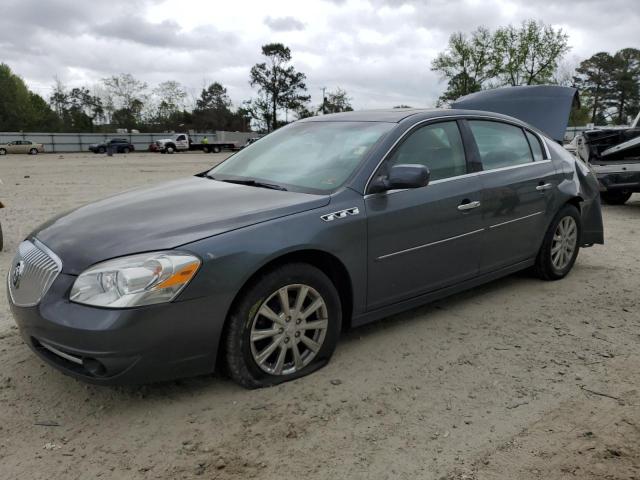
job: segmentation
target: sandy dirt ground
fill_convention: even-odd
[[[604,207],[607,245],[582,250],[572,274],[563,281],[546,283],[522,273],[344,334],[329,365],[307,378],[261,391],[246,391],[224,378],[209,376],[142,387],[110,388],[85,385],[42,364],[23,343],[11,319],[4,294],[0,299],[0,479],[104,478],[325,479],[640,479],[640,195],[623,207]],[[0,212],[6,250],[0,254],[0,269],[4,276],[19,240],[38,224],[56,213],[121,190],[199,172],[224,156],[198,154],[97,156],[85,154],[0,157],[0,198],[8,207]]]

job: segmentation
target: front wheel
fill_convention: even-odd
[[[537,256],[534,268],[537,275],[544,280],[557,280],[565,277],[571,270],[576,260],[579,251],[582,227],[580,213],[575,206],[567,204],[557,214],[546,233],[541,247]]]
[[[215,153],[220,153],[221,151],[221,147],[217,146],[214,146],[212,150],[214,154]]]
[[[306,375],[325,365],[335,349],[341,326],[342,315],[340,298],[333,283],[322,271],[308,264],[297,263],[281,266],[261,276],[250,284],[230,314],[223,341],[223,349],[228,371],[233,380],[247,388],[258,388],[280,383]]]
[[[122,151],[122,153],[127,154],[131,151],[130,150],[128,147],[124,147]]]
[[[98,153],[103,154],[107,151],[106,150],[104,147],[100,147],[98,150]]]
[[[632,192],[624,190],[614,190],[610,191],[601,192],[600,195],[604,202],[610,205],[621,205],[627,202],[631,196]]]

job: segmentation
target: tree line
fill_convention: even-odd
[[[517,26],[500,27],[493,31],[481,26],[471,33],[456,32],[450,36],[447,48],[432,61],[431,69],[439,73],[447,82],[447,87],[438,100],[438,105],[445,105],[462,96],[485,89],[506,86],[553,84],[576,87],[580,90],[581,106],[572,112],[571,123],[575,125],[583,125],[589,122],[601,125],[609,123],[625,124],[640,111],[640,50],[633,48],[624,48],[615,53],[599,52],[571,68],[561,62],[570,49],[567,36],[563,31],[533,20],[528,20]]]
[[[5,64],[0,64],[0,131],[22,131],[109,132],[116,128],[136,129],[140,131],[183,131],[193,129],[197,131],[229,130],[234,131],[271,131],[290,121],[322,113],[333,113],[352,110],[351,99],[345,90],[338,88],[326,92],[320,105],[311,106],[306,84],[306,75],[292,67],[290,49],[281,43],[270,43],[261,48],[266,60],[251,67],[249,84],[257,90],[257,96],[234,107],[224,84],[215,81],[202,89],[198,97],[189,102],[187,89],[177,81],[165,81],[152,88],[146,83],[127,73],[111,76],[90,88],[84,86],[69,88],[56,78],[48,101],[28,89],[24,81]]]
[[[141,131],[205,131],[220,130],[269,132],[291,121],[323,113],[333,113],[352,110],[352,99],[345,90],[338,88],[324,92],[321,104],[312,106],[306,83],[307,77],[293,66],[290,48],[280,43],[270,43],[262,46],[263,61],[254,65],[249,71],[249,83],[255,90],[256,96],[234,106],[224,85],[216,81],[203,88],[196,98],[190,97],[185,86],[171,79],[153,87],[129,74],[125,73],[102,79],[97,85],[69,88],[56,78],[49,99],[30,91],[22,79],[5,64],[0,64],[0,131],[29,131],[109,132],[116,128],[137,129]],[[577,87],[580,91],[582,104],[572,112],[571,121],[573,125],[616,123],[626,123],[640,111],[640,49],[626,48],[613,53],[600,52],[570,67],[562,61],[570,50],[567,33],[540,22],[528,20],[519,25],[510,25],[491,30],[481,26],[471,33],[457,32],[451,35],[447,46],[431,63],[430,68],[448,82],[436,106],[445,106],[461,96],[485,89],[507,86],[554,84]]]

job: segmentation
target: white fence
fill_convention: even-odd
[[[172,133],[110,133],[106,134],[98,133],[55,133],[33,132],[0,132],[0,144],[16,140],[30,140],[34,142],[44,144],[45,152],[80,152],[87,151],[90,144],[99,144],[113,138],[124,138],[134,145],[135,150],[142,151],[147,150],[150,144],[160,139],[173,137]],[[194,142],[200,142],[206,135],[210,143],[216,142],[235,143],[239,146],[245,144],[249,138],[260,136],[254,132],[236,132],[219,131],[215,132],[190,134]]]

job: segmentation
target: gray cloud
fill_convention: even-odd
[[[295,67],[307,74],[307,85],[315,103],[320,103],[320,88],[345,87],[357,108],[381,107],[404,103],[415,106],[431,106],[446,85],[429,69],[430,61],[445,47],[449,35],[455,31],[470,31],[481,25],[491,28],[532,18],[560,27],[569,33],[572,50],[570,56],[578,61],[598,51],[613,51],[626,47],[640,48],[637,26],[640,22],[640,7],[635,0],[574,0],[569,11],[564,0],[546,1],[543,6],[530,0],[493,1],[451,0],[318,0],[288,5],[246,0],[240,4],[230,3],[221,8],[203,0],[120,0],[81,2],[74,0],[3,0],[3,14],[0,18],[0,61],[7,63],[41,94],[48,96],[55,74],[69,85],[90,85],[109,75],[127,72],[152,85],[171,79],[182,82],[196,95],[211,80],[224,83],[236,105],[255,94],[248,84],[249,69],[260,59],[260,46],[277,40],[291,47]]]
[[[305,30],[305,24],[299,20],[295,18],[290,16],[280,17],[275,17],[267,16],[264,20],[265,25],[267,25],[271,30],[276,31],[284,31]]]

